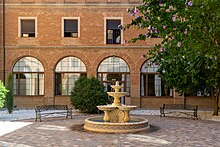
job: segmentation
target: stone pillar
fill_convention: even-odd
[[[49,105],[54,104],[56,104],[54,94],[55,83],[54,78],[54,72],[52,71],[45,70],[44,75],[44,83],[45,81],[44,87],[45,85],[44,90],[45,88],[44,93],[44,103]]]
[[[92,67],[87,67],[87,77],[93,77],[91,76],[97,77],[97,74],[96,67],[90,66]]]
[[[140,108],[141,106],[140,90],[140,72],[133,72],[135,73],[131,73],[130,76],[130,105],[134,105]]]

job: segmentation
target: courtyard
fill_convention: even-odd
[[[201,118],[201,113],[199,113],[200,118],[197,121],[187,117],[175,117],[171,116],[167,117],[160,117],[157,110],[152,111],[142,110],[136,110],[132,112],[132,116],[144,118],[149,120],[150,128],[148,131],[135,133],[123,134],[113,134],[97,133],[86,131],[83,128],[84,120],[89,117],[97,116],[97,114],[93,115],[89,114],[75,113],[73,119],[66,119],[63,117],[43,118],[43,122],[35,122],[33,111],[28,111],[29,116],[24,116],[30,119],[20,120],[16,116],[16,110],[13,115],[14,121],[12,118],[8,119],[4,118],[5,121],[0,121],[0,146],[7,147],[158,147],[162,146],[173,147],[188,147],[195,146],[206,147],[208,146],[215,147],[219,146],[220,136],[220,123],[216,117],[215,121],[210,119]],[[1,118],[4,116],[2,113]],[[20,115],[22,119],[21,113]]]

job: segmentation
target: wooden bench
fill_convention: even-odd
[[[167,114],[172,113],[177,111],[174,110],[182,110],[184,111],[179,111],[177,112],[192,116],[194,120],[197,119],[198,119],[197,113],[198,109],[198,105],[192,105],[176,104],[163,104],[162,108],[161,106],[160,109],[160,117],[164,116],[165,118],[165,114]]]
[[[43,116],[47,116],[55,114],[61,115],[65,115],[66,116],[66,120],[70,115],[71,120],[72,118],[72,108],[69,109],[67,105],[45,105],[41,106],[35,106],[36,117],[35,121],[37,121],[39,119],[41,123],[41,119]]]

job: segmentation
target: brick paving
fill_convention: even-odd
[[[80,115],[82,116],[76,116],[72,119],[65,119],[64,117],[54,118],[49,118],[43,119],[43,122],[34,122],[34,119],[28,120],[22,120],[24,122],[32,123],[19,129],[4,135],[0,136],[0,146],[7,147],[163,147],[205,147],[220,147],[220,122],[218,122],[207,120],[196,120],[185,118],[168,117],[150,116],[135,116],[148,119],[151,127],[148,131],[144,132],[125,134],[114,134],[96,133],[83,130],[84,119],[91,116],[87,115],[86,116]]]

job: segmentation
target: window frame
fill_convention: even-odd
[[[102,60],[99,64],[97,68],[97,78],[104,86],[104,83],[110,83],[115,84],[116,81],[114,80],[107,80],[109,79],[105,80],[103,79],[104,77],[103,75],[113,74],[124,75],[124,80],[120,80],[119,83],[122,84],[123,82],[124,86],[124,92],[126,92],[126,96],[130,96],[131,90],[131,73],[129,65],[123,58],[116,56],[110,56]],[[109,59],[113,62],[112,60],[115,60],[112,58],[117,58],[122,60],[122,61],[127,64],[125,65],[127,66],[126,71],[103,71],[103,69],[100,69],[101,65],[105,63],[104,60],[105,62],[108,58]],[[127,81],[127,77],[129,77],[129,82]],[[130,90],[128,91],[127,92],[127,87]],[[113,69],[115,68],[113,64]],[[120,70],[120,67],[119,68]]]
[[[116,44],[118,43],[114,44],[107,44],[107,32],[106,34],[107,30],[107,20],[121,20],[121,24],[123,24],[123,17],[104,17],[104,44],[107,45],[118,45],[123,44],[123,32],[124,31],[120,30],[121,40],[120,38],[120,43]]]
[[[17,90],[17,94],[14,94],[14,96],[44,96],[45,94],[45,76],[44,72],[13,72],[13,81],[14,79],[14,75],[18,75],[18,84],[17,82],[18,88],[16,90]],[[21,76],[20,75],[22,74],[28,74],[32,75],[33,74],[37,74],[37,80],[38,82],[37,87],[38,91],[36,95],[24,95],[20,94],[21,92],[21,87],[20,89],[21,85],[20,84],[21,80]],[[40,94],[40,74],[44,76],[44,80],[43,78],[44,82],[43,89],[43,94]],[[14,87],[13,90],[15,90],[15,89]],[[16,86],[15,84],[14,86]]]
[[[62,30],[61,35],[62,38],[79,38],[80,36],[80,17],[62,17],[62,21],[61,30]],[[78,24],[77,22],[78,28],[78,29],[77,32],[78,30],[77,37],[64,37],[64,32],[65,34],[64,27],[64,21],[67,20],[77,20]]]
[[[146,61],[142,64],[140,74],[140,97],[173,97],[174,93],[173,94],[174,90],[172,89],[170,89],[172,93],[172,95],[168,94],[170,95],[162,95],[162,90],[163,92],[162,85],[162,77],[161,79],[161,83],[160,87],[161,85],[161,89],[160,93],[161,91],[161,96],[155,96],[157,95],[153,96],[149,95],[149,86],[148,88],[149,81],[148,76],[151,75],[155,75],[153,76],[158,75],[159,77],[160,73],[156,71],[155,72],[155,68],[158,68],[156,67],[150,67],[153,68],[153,71],[142,71],[142,67],[146,65],[144,64],[148,61]],[[142,76],[144,76],[144,74],[147,78],[146,79],[146,84],[145,86],[143,85],[145,87],[144,90],[144,95],[142,95]]]
[[[38,32],[37,27],[37,17],[18,17],[18,37],[21,38],[35,38],[39,35],[36,33]],[[26,37],[22,36],[21,27],[21,21],[23,20],[34,20],[35,22],[35,37]]]
[[[63,80],[62,76],[65,74],[80,74],[80,76],[78,77],[85,75],[87,78],[87,69],[86,65],[80,58],[73,56],[66,56],[59,60],[55,66],[54,73],[54,92],[55,96],[70,96],[70,94],[63,94],[62,91],[62,86]],[[85,71],[75,70],[77,71],[70,71],[58,70],[57,72],[57,70],[59,63],[62,64],[62,61],[66,61],[64,60],[68,58],[75,58],[79,61],[83,63],[85,67]],[[60,81],[57,81],[57,75],[61,75]],[[61,84],[61,90],[59,86],[59,85]],[[66,66],[61,66],[64,67],[68,67]],[[72,64],[72,62],[69,63]],[[68,65],[71,66],[73,65]]]

